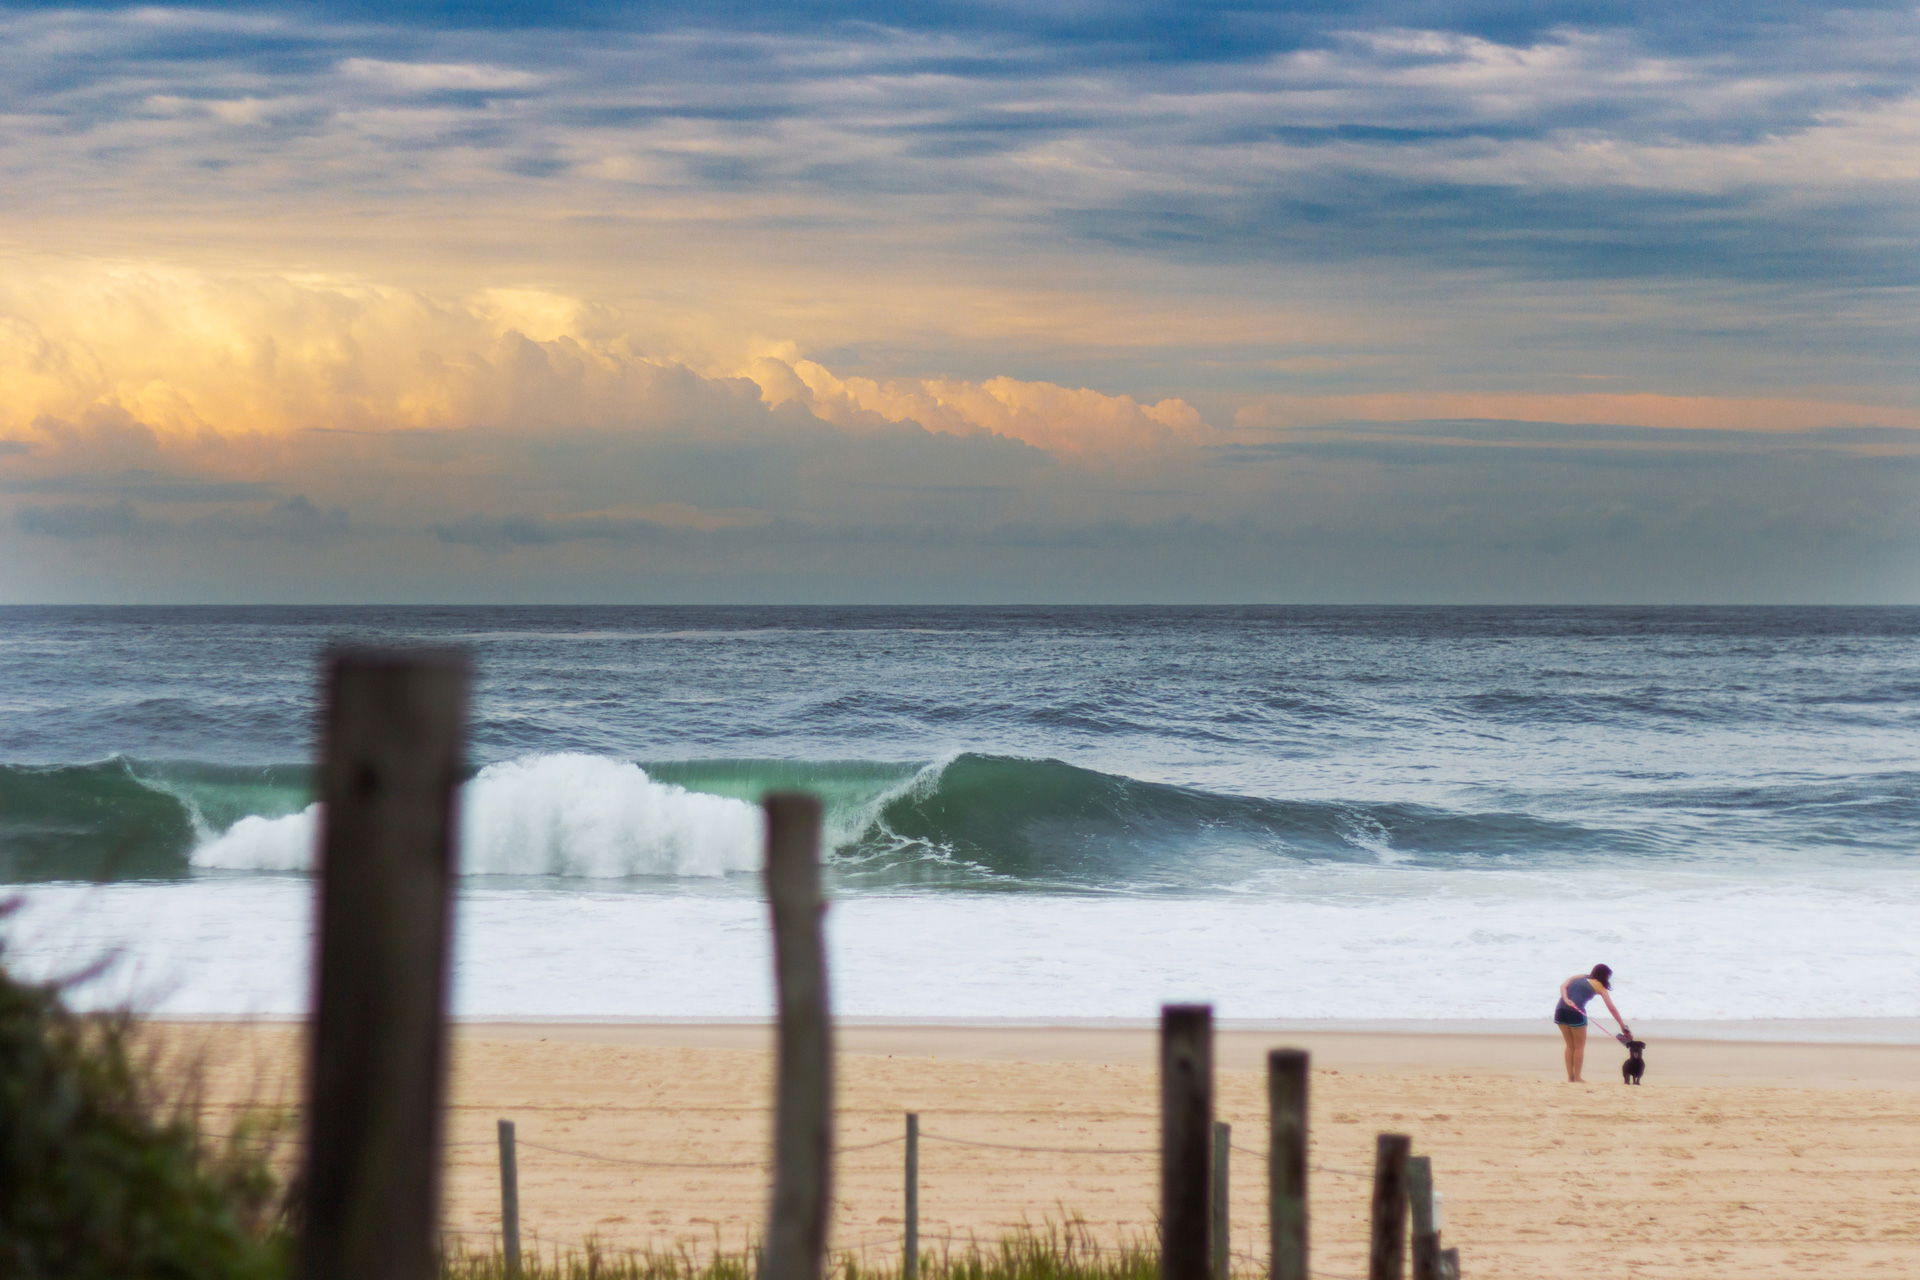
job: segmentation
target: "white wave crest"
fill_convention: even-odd
[[[652,779],[638,765],[598,756],[569,753],[533,756],[486,766],[463,788],[461,822],[462,872],[473,875],[549,875],[589,878],[644,876],[716,876],[757,867],[764,834],[759,808],[741,800],[699,793]],[[296,871],[312,867],[320,809],[317,803],[298,814],[278,818],[246,817],[194,850],[192,864],[205,869]]]
[[[250,816],[241,819],[220,835],[197,845],[189,860],[195,867],[226,870],[293,871],[307,870],[312,866],[320,805],[316,803],[299,813],[277,818]]]
[[[740,800],[701,793],[653,780],[638,765],[585,754],[539,755],[488,766],[467,786],[463,806],[463,869],[470,874],[539,874],[598,878],[643,875],[713,876],[756,868],[764,834],[759,808]]]

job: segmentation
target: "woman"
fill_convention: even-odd
[[[1569,1082],[1583,1083],[1582,1071],[1588,1024],[1585,1007],[1597,993],[1620,1028],[1622,1036],[1630,1038],[1630,1032],[1608,993],[1613,970],[1607,965],[1598,963],[1588,974],[1572,976],[1561,985],[1559,999],[1554,1012],[1554,1021],[1562,1034],[1565,1045],[1565,1063]]]

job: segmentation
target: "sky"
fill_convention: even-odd
[[[0,5],[0,602],[1920,603],[1920,9],[1907,4],[1517,3],[1495,0],[1220,5],[1198,0],[982,0],[976,3],[441,3],[45,5]]]

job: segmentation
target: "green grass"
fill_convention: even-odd
[[[1158,1280],[1159,1264],[1156,1245],[1142,1237],[1116,1247],[1100,1245],[1082,1221],[1072,1219],[1016,1232],[991,1245],[945,1243],[921,1253],[920,1280]],[[751,1280],[757,1271],[757,1250],[700,1254],[687,1250],[619,1250],[591,1241],[576,1249],[523,1250],[521,1280]],[[902,1280],[900,1260],[872,1261],[858,1249],[831,1253],[827,1268],[828,1280]],[[442,1280],[507,1280],[506,1258],[497,1250],[456,1252],[443,1259]]]

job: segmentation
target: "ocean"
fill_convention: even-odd
[[[0,930],[12,966],[46,977],[101,967],[73,996],[168,1015],[291,1015],[305,1008],[312,908],[310,779],[319,655],[332,643],[461,645],[473,652],[477,679],[457,916],[455,1010],[468,1018],[758,1018],[771,1009],[756,800],[768,788],[807,787],[827,802],[833,995],[842,1016],[867,1019],[1150,1020],[1163,1000],[1211,1000],[1222,1020],[1283,1025],[1545,1025],[1559,980],[1603,960],[1617,970],[1617,1003],[1636,1024],[1868,1029],[1920,1018],[1920,608],[84,608],[0,608],[0,893],[18,903]]]

